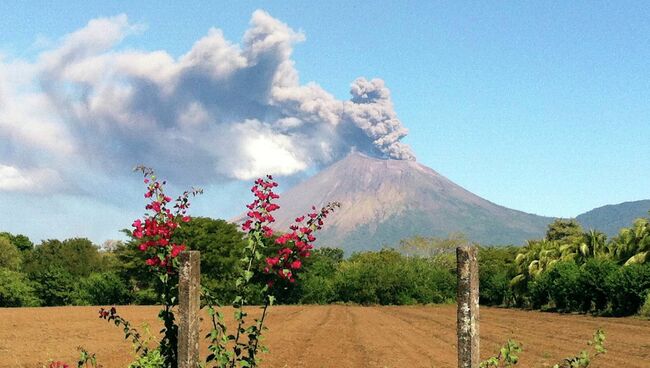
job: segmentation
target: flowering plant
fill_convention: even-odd
[[[278,185],[270,175],[264,178],[257,179],[251,190],[255,198],[248,206],[247,220],[242,224],[242,229],[246,234],[247,243],[241,260],[242,268],[240,276],[236,281],[237,295],[234,299],[232,305],[235,310],[234,315],[237,326],[233,334],[228,334],[222,313],[213,304],[215,300],[210,300],[208,310],[213,322],[213,329],[207,336],[210,342],[209,349],[211,353],[206,359],[207,363],[214,363],[218,367],[256,367],[259,361],[257,355],[260,350],[267,351],[260,343],[262,332],[266,329],[264,323],[268,308],[275,301],[274,292],[284,283],[294,283],[305,258],[309,257],[315,240],[314,231],[321,229],[328,214],[341,205],[337,202],[329,203],[319,211],[312,207],[312,212],[295,219],[295,224],[290,226],[290,231],[274,238],[274,232],[270,226],[275,220],[272,213],[280,208],[274,201],[280,197],[273,191]],[[267,282],[262,291],[264,294],[261,318],[255,320],[251,323],[246,322],[247,313],[242,309],[247,302],[245,295],[249,294],[246,289],[257,272],[266,275]],[[265,257],[263,251],[268,240],[273,240],[280,248],[275,256]]]
[[[78,347],[80,355],[75,368],[103,368],[97,362],[95,354],[90,353],[82,347]],[[72,368],[73,366],[62,361],[50,361],[48,365],[42,368]]]
[[[232,302],[237,327],[233,333],[228,333],[219,304],[209,291],[204,290],[203,298],[212,320],[213,328],[207,336],[210,354],[206,358],[206,363],[218,367],[256,367],[259,361],[257,353],[266,349],[260,345],[267,309],[275,301],[274,292],[295,282],[305,259],[310,256],[310,252],[316,239],[314,233],[321,229],[328,214],[340,205],[336,202],[328,204],[318,211],[312,206],[312,212],[297,218],[287,233],[276,236],[270,226],[275,220],[272,213],[280,207],[273,201],[280,197],[272,190],[278,186],[271,176],[256,180],[251,190],[255,198],[248,206],[247,221],[241,226],[246,235],[246,245],[242,252],[240,273],[235,283],[236,295]],[[138,249],[146,255],[146,264],[157,277],[157,291],[163,306],[158,315],[164,323],[158,348],[149,350],[140,333],[113,308],[99,310],[99,317],[115,324],[124,330],[125,338],[131,340],[142,361],[162,361],[161,367],[177,367],[178,328],[172,308],[177,304],[178,266],[177,256],[186,248],[184,244],[174,242],[174,232],[184,223],[190,221],[187,211],[190,205],[189,198],[203,191],[195,189],[185,192],[174,201],[164,193],[165,181],[159,181],[151,168],[137,167],[143,174],[147,189],[144,195],[148,200],[144,217],[133,222],[131,235],[135,239]],[[249,304],[251,282],[256,275],[265,281],[263,288],[262,317],[249,322],[243,306]],[[264,251],[270,241],[280,247],[276,254],[267,257]],[[134,363],[132,367],[141,366]]]
[[[165,361],[165,366],[173,367],[177,366],[178,328],[172,308],[177,304],[178,284],[178,255],[187,247],[183,244],[178,244],[173,241],[173,237],[176,230],[183,223],[188,223],[192,219],[187,215],[187,211],[190,206],[189,197],[202,193],[202,189],[194,189],[186,191],[175,200],[165,194],[166,181],[159,181],[153,169],[143,166],[139,166],[134,169],[143,173],[146,190],[144,196],[148,201],[145,207],[147,211],[142,219],[135,220],[132,224],[133,229],[131,235],[137,242],[138,249],[147,256],[145,263],[156,276],[157,283],[156,287],[162,306],[158,316],[163,322],[163,327],[160,332],[162,337],[159,343],[158,351]],[[143,356],[150,352],[140,342],[140,335],[126,320],[119,316],[114,307],[109,310],[101,309],[99,317],[112,322],[117,326],[122,326],[125,332],[125,338],[131,339]]]

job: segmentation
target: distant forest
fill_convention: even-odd
[[[650,220],[645,217],[622,229],[611,240],[602,232],[593,230],[585,231],[576,220],[557,220],[549,225],[544,239],[528,241],[524,247],[479,247],[481,304],[619,316],[640,313],[650,315]],[[108,249],[101,249],[86,238],[44,240],[35,246],[27,236],[0,232],[0,307],[79,305],[157,304],[153,275],[144,266],[144,256],[138,249],[138,241],[126,230],[130,241],[113,243]],[[467,241],[459,234],[445,239],[417,237],[402,240],[394,248],[355,253],[345,259],[342,249],[335,248],[317,248],[306,261],[300,281],[281,290],[278,296],[278,303],[325,304],[329,303],[382,304],[408,304],[453,303],[456,294],[455,247]],[[235,225],[225,221],[198,217],[177,229],[175,241],[201,252],[202,284],[225,304],[230,303],[235,294],[236,264],[245,245],[242,232]],[[249,298],[253,303],[260,302],[263,280],[255,280]],[[277,252],[278,247],[270,239],[265,251],[271,256]]]

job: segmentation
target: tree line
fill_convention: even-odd
[[[157,304],[153,276],[144,265],[144,254],[138,250],[137,243],[128,230],[124,230],[131,240],[117,243],[112,249],[102,251],[88,239],[78,238],[62,240],[50,239],[34,245],[26,236],[0,233],[0,307],[78,305]],[[364,304],[404,304],[453,302],[456,284],[453,253],[448,251],[429,257],[409,256],[395,249],[357,253],[345,258],[343,250],[328,247],[316,249],[304,262],[300,280],[283,288],[276,297],[279,303],[293,304],[298,303],[321,304],[340,302]],[[188,248],[201,251],[202,285],[225,304],[234,297],[237,274],[235,267],[246,244],[237,226],[222,220],[197,217],[177,230],[175,242],[186,244]],[[265,280],[254,280],[247,300],[258,303]],[[271,239],[266,250],[268,256],[273,256],[279,248]]]
[[[481,271],[481,300],[486,304],[521,307],[562,312],[581,312],[601,315],[624,316],[640,312],[650,317],[650,219],[640,217],[629,227],[621,229],[618,235],[608,240],[604,233],[594,230],[585,231],[575,220],[557,220],[550,224],[543,239],[528,241],[524,247],[518,248],[511,247],[484,251],[484,257],[492,257],[492,261],[484,262]]]
[[[650,227],[648,219],[639,219],[629,228],[621,229],[619,235],[608,241],[605,235],[596,231],[584,231],[575,220],[558,220],[550,225],[544,238],[530,241],[523,247],[479,247],[480,295],[482,304],[617,316],[634,314],[644,307],[650,312],[650,288]],[[46,240],[36,245],[23,235],[0,233],[0,306],[108,305],[115,304],[157,304],[153,276],[144,265],[144,259],[129,231],[125,230],[130,240],[116,243],[112,249],[101,251],[87,239]],[[415,237],[401,241],[397,246],[379,251],[358,252],[346,257],[340,248],[318,248],[304,263],[299,282],[287,285],[278,296],[278,303],[326,304],[331,303],[381,304],[421,304],[454,302],[456,292],[455,247],[466,241],[461,235],[453,235],[446,239]],[[237,226],[226,221],[198,217],[179,228],[174,241],[186,244],[188,248],[201,251],[202,285],[225,303],[234,297],[235,266],[246,244]],[[259,303],[265,280],[253,280],[248,300]],[[271,239],[265,251],[272,257],[278,249]]]

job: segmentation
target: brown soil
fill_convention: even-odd
[[[269,329],[265,341],[272,352],[264,356],[264,367],[292,368],[303,367],[456,367],[455,306],[377,307],[335,306],[279,306],[271,308],[268,318]],[[594,361],[593,367],[650,368],[650,322],[633,318],[596,318],[579,315],[565,315],[505,309],[481,308],[481,347],[484,358],[493,353],[509,338],[514,338],[523,344],[524,351],[521,355],[520,367],[549,367],[562,358],[576,353],[586,347],[586,342],[598,327],[604,328],[607,335],[606,345],[608,353]],[[44,308],[0,309],[0,368],[39,367],[50,359],[74,362],[77,356],[76,347],[80,345],[95,353],[104,368],[125,367],[133,357],[129,343],[124,341],[121,330],[98,318],[96,307],[56,307]],[[137,326],[147,322],[155,332],[159,329],[156,307],[118,307],[119,312]],[[258,313],[255,307],[250,314]],[[209,327],[206,319],[203,327]]]

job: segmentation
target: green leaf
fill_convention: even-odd
[[[246,282],[250,281],[254,274],[252,271],[248,270],[244,271],[244,278]]]

